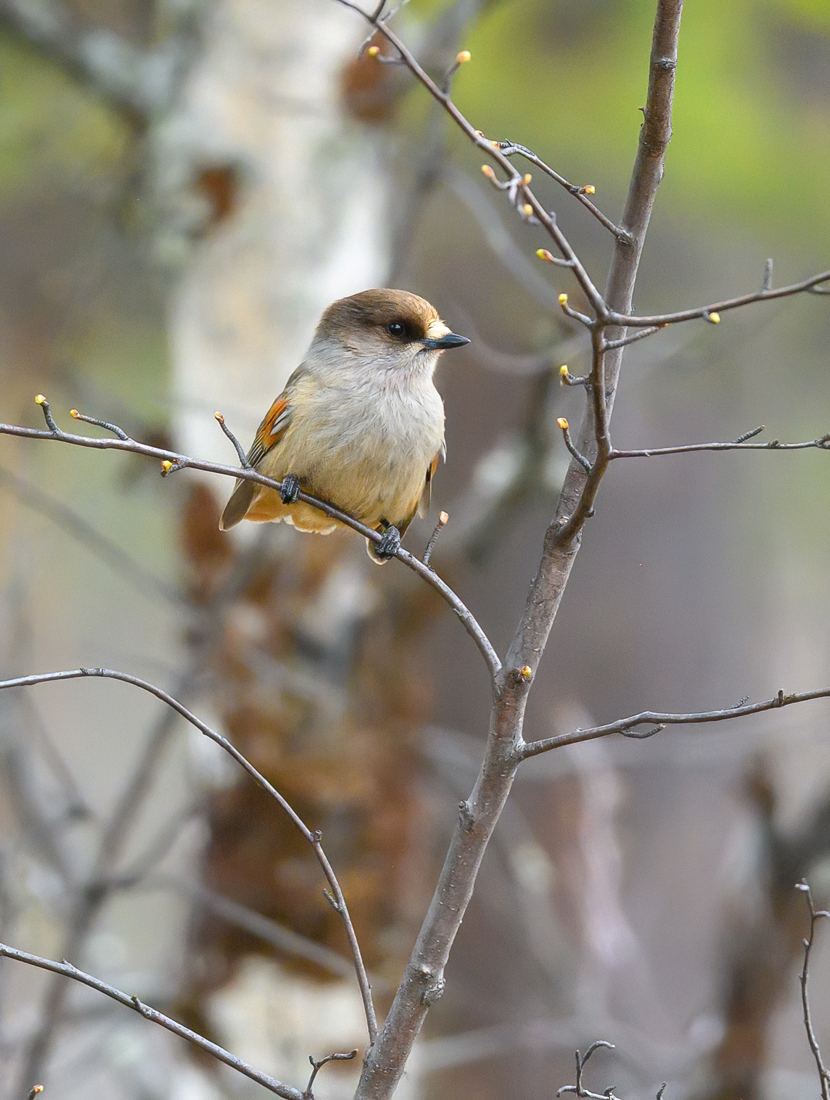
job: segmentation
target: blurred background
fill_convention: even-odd
[[[437,381],[446,402],[448,459],[435,481],[432,516],[410,528],[405,544],[419,553],[441,508],[451,515],[432,559],[504,653],[522,609],[567,460],[555,418],[580,419],[583,391],[559,388],[558,366],[587,370],[587,343],[555,303],[574,283],[533,255],[551,242],[520,220],[480,173],[481,159],[403,68],[359,56],[367,25],[333,0],[0,0],[0,420],[42,427],[37,392],[69,431],[71,408],[118,423],[135,438],[230,463],[236,457],[213,419],[218,409],[244,444],[304,351],[326,303],[369,286],[398,285],[426,296],[472,346],[445,358]],[[102,664],[154,681],[234,740],[322,836],[349,903],[382,1011],[388,1005],[430,897],[457,811],[473,784],[488,723],[488,683],[477,652],[445,605],[400,565],[374,570],[357,536],[303,537],[282,524],[219,535],[218,513],[231,485],[184,472],[163,481],[148,460],[0,436],[0,677]],[[797,997],[807,905],[792,885],[806,875],[821,906],[830,894],[830,704],[822,701],[722,726],[670,729],[644,742],[609,738],[529,760],[515,786],[401,1094],[426,1099],[550,1095],[573,1080],[573,1050],[606,1039],[586,1070],[586,1087],[632,1097],[666,1097],[789,1098],[818,1088]],[[146,694],[98,679],[0,692],[0,939],[23,949],[70,961],[188,1023],[287,1083],[304,1088],[309,1058],[365,1045],[358,995],[314,858],[275,809],[211,745]],[[608,472],[530,700],[525,737],[533,739],[647,710],[700,711],[829,685],[828,459],[824,452],[689,455],[619,461]],[[684,13],[671,145],[634,300],[640,314],[702,305],[759,288],[770,255],[778,286],[830,267],[830,9],[819,0],[696,1]],[[618,219],[626,194],[645,94],[653,5],[637,0],[410,0],[394,25],[425,66],[440,77],[463,47],[473,55],[454,80],[456,104],[489,138],[521,141]],[[829,299],[805,294],[665,331],[628,349],[611,429],[618,448],[732,439],[764,423],[763,439],[810,440],[830,431]],[[0,964],[0,1090],[16,1100],[40,1081],[47,1097],[240,1098],[263,1090],[200,1059],[182,1043],[91,992],[6,960]],[[534,182],[600,287],[611,257],[610,235],[561,189],[535,171]],[[830,1043],[829,953],[821,932],[812,965],[814,1030]],[[315,1095],[350,1096],[358,1066],[324,1068]]]

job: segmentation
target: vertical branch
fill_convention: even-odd
[[[622,349],[617,349],[606,376],[605,329],[610,327],[611,309],[596,291],[588,296],[596,314],[594,320],[580,318],[592,329],[594,356],[591,378],[592,393],[581,428],[578,452],[594,455],[593,464],[571,463],[553,521],[546,534],[542,559],[504,666],[494,674],[495,697],[484,759],[471,797],[463,802],[441,876],[406,971],[378,1040],[368,1054],[356,1096],[360,1100],[384,1100],[394,1092],[428,1009],[442,994],[446,961],[472,894],[480,863],[511,788],[524,744],[522,733],[527,694],[554,621],[598,486],[610,459],[611,447],[608,424]],[[611,306],[628,308],[671,129],[671,104],[682,0],[658,0],[645,117],[625,214],[623,239],[617,243],[609,277]],[[466,133],[469,126],[446,95],[439,92],[383,24],[380,28],[399,50],[404,60]],[[579,285],[591,285],[586,275]]]
[[[649,85],[635,163],[621,227],[609,272],[604,309],[606,314],[630,308],[639,264],[658,185],[662,178],[666,151],[671,134],[671,115],[682,0],[658,0],[651,51]],[[543,651],[581,541],[581,531],[608,460],[602,454],[591,473],[572,460],[565,480],[556,511],[546,534],[542,562],[530,590],[525,610],[509,650],[506,665],[535,669]],[[624,347],[607,348],[607,343],[622,331],[611,328],[600,314],[594,325],[594,357],[591,382],[604,394],[607,416],[599,423],[606,426],[611,413]],[[589,402],[576,442],[581,454],[596,455],[598,419]],[[573,522],[579,510],[579,522]]]
[[[607,307],[617,312],[630,312],[640,259],[658,187],[663,177],[665,158],[672,131],[671,122],[680,22],[684,0],[659,0],[652,39],[648,92],[639,139],[638,151],[621,224],[622,234],[615,237],[615,249],[605,293]],[[605,353],[606,399],[610,414],[622,359],[623,347]],[[606,342],[624,336],[624,330],[615,331],[610,329],[605,332]]]
[[[823,1061],[812,1024],[808,993],[808,983],[810,956],[814,941],[816,925],[819,920],[830,915],[825,911],[815,909],[810,889],[806,882],[797,884],[797,888],[805,893],[811,920],[809,936],[804,941],[804,954],[800,979],[803,1017],[809,1045],[815,1061],[820,1083],[822,1100],[830,1100],[830,1075]]]

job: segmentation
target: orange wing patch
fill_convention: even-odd
[[[273,448],[283,435],[291,420],[292,413],[286,390],[281,395],[277,397],[257,430],[254,440],[247,457],[251,466],[258,467],[264,455]]]
[[[265,455],[273,448],[283,435],[291,420],[292,411],[288,401],[287,391],[284,391],[274,402],[259,427],[247,456],[248,463],[257,469]],[[256,483],[246,480],[239,480],[236,484],[235,488],[225,507],[220,522],[220,529],[227,530],[239,523],[247,514],[261,488]]]

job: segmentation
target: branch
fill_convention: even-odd
[[[173,1019],[143,1003],[137,996],[132,996],[78,969],[67,961],[57,962],[0,943],[0,956],[31,965],[79,982],[107,996],[178,1036],[187,1040],[216,1059],[261,1085],[273,1093],[288,1100],[303,1100],[304,1093],[265,1074]]]
[[[591,399],[575,449],[591,467],[588,471],[575,457],[571,463],[555,516],[546,533],[543,555],[504,667],[499,671],[486,748],[477,780],[469,799],[462,803],[446,860],[429,909],[378,1042],[367,1056],[356,1100],[382,1100],[393,1093],[428,1010],[442,993],[447,960],[474,888],[477,872],[521,761],[522,729],[527,697],[579,547],[581,529],[589,515],[612,448],[607,429],[622,351],[608,353],[603,345],[604,329],[611,325],[609,310],[629,311],[637,269],[670,130],[671,104],[681,0],[659,0],[652,51],[650,84],[638,157],[609,281],[608,305],[552,216],[530,190],[530,176],[520,175],[501,149],[473,127],[452,102],[448,89],[437,86],[387,24],[382,0],[372,13],[362,10],[354,0],[336,0],[365,18],[396,50],[399,58],[444,109],[469,140],[505,173],[503,182],[488,164],[484,173],[508,198],[527,223],[543,226],[573,274],[597,319],[578,315],[592,330],[594,356],[588,391]]]
[[[356,12],[375,28],[397,51],[399,59],[442,107],[473,144],[503,169],[507,176],[506,184],[498,183],[492,170],[487,166],[488,177],[495,181],[500,188],[508,190],[516,207],[525,219],[541,225],[553,240],[592,306],[599,312],[605,307],[602,296],[556,222],[555,216],[546,209],[529,187],[530,177],[519,173],[502,150],[498,141],[491,141],[472,125],[453,102],[449,89],[440,87],[428,74],[401,40],[387,24],[391,15],[384,15],[385,4],[381,3],[371,12],[364,11],[355,0],[334,0],[339,4]]]
[[[781,443],[778,439],[765,443],[751,443],[746,441],[765,429],[761,426],[737,440],[730,442],[692,444],[661,448],[638,450],[611,450],[610,459],[648,457],[704,451],[728,451],[743,450],[766,451],[786,451],[811,449],[830,450],[830,432],[812,441]]]
[[[511,141],[500,141],[497,145],[507,158],[517,154],[538,167],[572,195],[607,229],[617,238],[631,243],[626,234],[599,210],[588,197],[596,192],[593,185],[576,185],[569,182],[527,147]]]
[[[520,749],[521,759],[527,759],[559,747],[595,739],[617,733],[640,739],[652,736],[668,725],[681,724],[698,724],[725,721],[817,699],[830,698],[830,687],[813,691],[787,695],[781,690],[771,699],[753,704],[745,703],[726,709],[695,713],[671,713],[646,711],[603,725],[586,729],[577,729],[572,732],[530,742],[524,742]],[[648,724],[657,727],[640,733],[633,732],[637,726]]]
[[[563,1086],[557,1090],[556,1098],[565,1094],[572,1093],[581,1098],[587,1098],[587,1100],[616,1100],[613,1088],[607,1090],[602,1094],[597,1094],[586,1089],[583,1084],[583,1077],[585,1066],[593,1054],[600,1048],[615,1049],[614,1044],[604,1040],[595,1040],[583,1056],[579,1050],[575,1050],[575,1061],[576,1065],[575,1076],[576,1085]]]
[[[671,113],[682,0],[658,0],[651,51],[649,85],[638,149],[627,200],[615,246],[605,297],[592,335],[593,355],[590,382],[590,401],[574,443],[576,450],[593,464],[588,473],[575,458],[569,466],[556,511],[546,533],[542,558],[505,662],[506,667],[529,667],[534,673],[544,650],[580,545],[582,527],[593,512],[594,502],[612,450],[608,429],[624,348],[608,349],[604,342],[617,336],[609,324],[614,312],[629,312],[640,259],[671,133]]]
[[[830,291],[830,288],[822,288],[817,285],[830,280],[830,269],[791,285],[774,289],[765,286],[757,291],[702,307],[665,314],[646,316],[631,315],[615,312],[609,314],[610,323],[625,327],[642,327],[655,326],[660,327],[685,321],[703,318],[717,323],[720,314],[752,303],[777,299],[804,292],[823,293]]]
[[[366,1016],[370,1047],[377,1037],[377,1023],[371,996],[371,990],[355,932],[339,883],[322,847],[320,831],[311,831],[281,794],[268,781],[224,736],[215,731],[186,708],[179,701],[157,686],[141,679],[119,671],[102,668],[80,668],[76,669],[38,674],[0,681],[0,689],[33,686],[48,682],[94,677],[100,677],[121,681],[148,692],[163,702],[230,755],[283,810],[312,847],[332,892],[328,899],[342,921],[351,952]]]
[[[0,435],[55,441],[94,449],[123,451],[159,460],[162,464],[162,477],[187,468],[239,479],[247,479],[279,491],[282,483],[258,473],[253,467],[239,468],[194,458],[172,451],[141,443],[130,437],[120,427],[71,411],[74,418],[97,424],[113,434],[115,438],[82,436],[66,432],[59,428],[52,416],[49,403],[39,394],[36,401],[42,408],[48,427],[44,431],[0,422]],[[394,555],[435,589],[449,605],[479,649],[492,679],[498,675],[501,664],[491,642],[473,615],[451,588],[430,568],[402,547]],[[300,492],[298,499],[314,507],[371,541],[379,543],[382,536],[326,502]],[[219,423],[225,433],[229,434],[222,418]]]
[[[808,1040],[816,1065],[819,1077],[822,1100],[830,1100],[830,1074],[824,1064],[812,1024],[808,995],[808,978],[810,957],[814,941],[816,925],[820,919],[830,917],[830,913],[815,909],[809,885],[805,882],[797,883],[796,888],[804,892],[811,919],[809,936],[804,941],[804,956],[800,979],[803,1017]]]

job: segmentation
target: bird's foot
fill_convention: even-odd
[[[294,475],[288,474],[282,478],[280,493],[280,497],[283,503],[287,505],[293,504],[297,501],[301,486],[299,479]]]
[[[381,539],[379,543],[373,545],[373,551],[375,556],[379,559],[384,561],[395,556],[401,544],[401,536],[398,528],[393,525],[388,527],[383,531]]]

